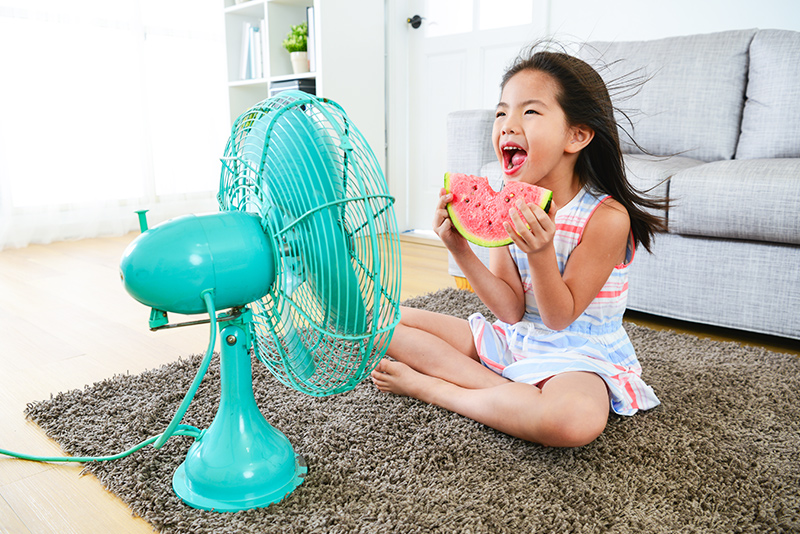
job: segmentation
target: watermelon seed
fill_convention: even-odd
[[[465,203],[469,203],[469,199],[467,198],[465,198],[464,201]]]

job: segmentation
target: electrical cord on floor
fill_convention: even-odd
[[[55,457],[37,456],[0,449],[0,455],[3,455],[19,459],[40,462],[59,462],[63,463],[72,462],[80,463],[97,462],[117,460],[126,457],[151,444],[160,438],[162,434],[151,437],[128,450],[118,454],[109,456],[91,457]],[[174,431],[172,435],[191,436],[196,439],[204,432],[195,427],[188,425],[180,425]]]
[[[112,456],[90,457],[51,457],[31,455],[11,451],[0,448],[0,454],[19,459],[40,462],[97,462],[121,459],[151,444],[158,450],[174,435],[185,436],[192,436],[196,440],[200,438],[204,431],[189,425],[184,425],[180,423],[195,395],[209,367],[216,341],[216,332],[217,326],[215,305],[213,299],[213,290],[204,290],[201,294],[210,317],[210,338],[208,348],[194,379],[181,404],[164,432],[149,438],[126,451]]]
[[[171,436],[185,414],[199,387],[209,367],[213,354],[213,350],[216,343],[216,332],[217,326],[215,305],[213,299],[214,294],[213,290],[207,289],[201,292],[201,296],[205,302],[207,311],[210,319],[210,338],[208,348],[194,379],[181,404],[167,428],[158,439],[153,446],[157,449],[161,448]]]

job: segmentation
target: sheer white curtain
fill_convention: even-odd
[[[221,157],[229,131],[225,77],[223,2],[215,0],[0,0],[0,229],[0,249],[68,239],[121,234],[139,228],[134,210],[148,209],[151,224],[185,213],[215,211]]]

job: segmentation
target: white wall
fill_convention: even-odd
[[[768,28],[800,30],[800,1],[796,0],[547,0],[549,4],[548,29],[550,34],[570,40],[644,40],[673,36],[751,28]]]

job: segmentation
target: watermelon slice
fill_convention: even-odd
[[[444,186],[447,191],[453,194],[453,200],[446,205],[450,218],[458,232],[471,242],[484,247],[499,247],[512,243],[503,226],[504,221],[512,222],[508,212],[520,197],[527,203],[534,203],[540,206],[546,213],[549,209],[552,199],[552,192],[545,188],[520,182],[507,182],[500,192],[495,192],[489,184],[488,178],[458,173],[445,173]]]

